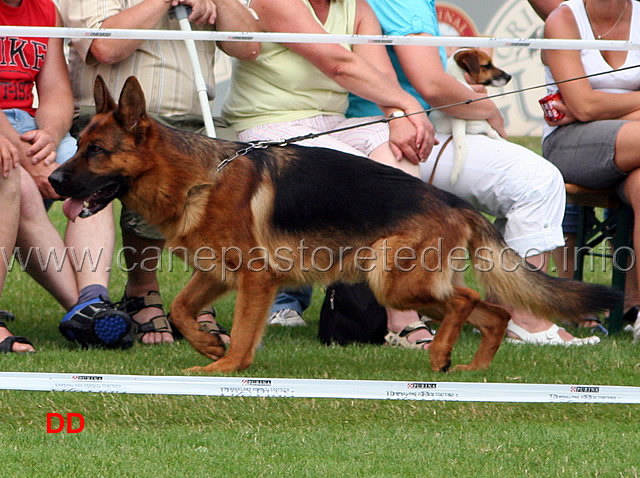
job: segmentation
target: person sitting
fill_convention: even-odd
[[[573,50],[544,50],[542,56],[548,82],[561,82],[556,86],[550,86],[549,92],[559,91],[562,99],[554,104],[566,116],[556,121],[546,120],[543,133],[543,155],[560,169],[565,181],[593,189],[616,188],[622,200],[630,204],[634,212],[634,224],[633,239],[634,251],[640,250],[640,135],[640,78],[635,70],[616,71],[614,70],[640,64],[640,53],[635,50],[623,51]],[[590,40],[601,39],[637,42],[640,38],[640,27],[633,19],[640,15],[640,4],[629,0],[568,0],[554,10],[545,21],[544,38],[561,38]],[[634,340],[640,340],[639,308],[634,306],[625,314],[633,323]],[[640,277],[640,268],[635,267],[635,275],[628,283],[637,284]],[[630,296],[637,300],[639,296],[636,285]],[[573,81],[563,82],[575,78],[582,78]]]
[[[154,119],[166,125],[198,133],[206,131],[192,69],[184,64],[188,56],[184,40],[162,41],[127,39],[75,38],[70,41],[69,63],[76,114],[72,130],[74,135],[79,134],[95,113],[93,102],[93,91],[95,76],[101,74],[111,91],[120,91],[126,79],[133,74],[138,78],[148,98],[147,110]],[[157,230],[146,223],[140,214],[123,207],[120,220],[128,278],[123,297],[123,310],[130,314],[136,325],[136,337],[143,344],[170,343],[174,341],[173,330],[164,312],[157,271],[165,239]],[[78,28],[126,28],[176,30],[180,28],[177,20],[169,16],[171,7],[179,2],[169,0],[83,0],[81,9],[72,0],[60,0],[61,12],[66,26]],[[237,0],[187,0],[180,2],[192,8],[189,20],[199,28],[232,31],[255,31],[258,23],[247,8]],[[207,41],[198,48],[198,58],[208,85],[215,85],[214,68],[216,43]],[[250,60],[260,52],[260,42],[232,42],[217,44],[229,56]],[[214,308],[208,307],[201,311],[198,321],[212,334],[220,335],[223,341],[229,341],[228,333],[216,322]]]
[[[479,209],[496,217],[495,224],[502,233],[508,245],[514,249],[534,267],[546,270],[551,251],[564,244],[561,224],[565,206],[566,197],[563,178],[558,169],[543,158],[522,146],[481,134],[467,134],[468,157],[457,182],[450,182],[455,148],[447,145],[447,135],[437,133],[439,144],[434,147],[427,161],[420,165],[422,178],[428,182],[433,175],[433,184],[464,199]],[[429,46],[395,45],[388,48],[402,86],[419,100],[425,109],[456,104],[445,109],[446,113],[455,117],[470,120],[486,120],[502,137],[506,137],[503,117],[494,102],[487,99],[478,101],[486,96],[485,88],[475,84],[473,92],[445,71],[447,59],[444,48]],[[434,0],[368,0],[379,19],[384,35],[403,35],[440,36]],[[600,341],[598,337],[578,338],[544,318],[533,316],[529,311],[513,309],[508,328],[508,338],[518,343],[576,345],[595,344]],[[352,96],[347,116],[368,117],[381,113],[375,105],[359,96]]]
[[[234,66],[231,89],[223,107],[223,115],[237,131],[240,141],[273,140],[313,133],[321,133],[368,121],[364,119],[345,120],[349,92],[363,96],[378,105],[387,116],[395,112],[419,113],[422,108],[418,101],[400,87],[384,47],[377,45],[348,45],[309,43],[266,43],[256,61],[238,61]],[[432,127],[425,114],[415,114],[409,117],[397,120],[390,126],[382,123],[325,135],[297,143],[306,146],[321,146],[367,157],[418,176],[420,161],[426,158],[434,143]],[[249,4],[257,14],[263,30],[277,32],[332,34],[380,34],[380,28],[371,8],[364,0],[335,1],[331,0],[254,0]],[[283,325],[305,325],[300,313],[310,301],[311,288],[281,291],[272,309],[269,323]],[[391,320],[397,317],[410,317],[413,323],[419,320],[417,313],[387,309]]]
[[[61,163],[72,157],[76,149],[75,140],[68,134],[73,113],[72,98],[62,39],[17,37],[13,39],[4,39],[0,46],[3,50],[3,58],[12,58],[13,67],[1,71],[4,93],[0,99],[2,134],[16,149],[19,158],[20,206],[16,244],[22,250],[55,251],[58,257],[89,250],[93,258],[101,258],[109,263],[102,268],[85,267],[81,262],[75,272],[70,258],[64,261],[59,269],[42,268],[33,253],[26,270],[55,297],[65,309],[73,311],[81,308],[89,320],[101,312],[101,324],[110,330],[113,325],[123,327],[122,336],[128,332],[129,324],[105,297],[111,256],[105,244],[109,242],[109,229],[103,230],[100,215],[84,224],[68,225],[65,244],[47,217],[43,200],[59,199],[48,182],[48,175]],[[50,0],[1,0],[0,5],[0,24],[30,26],[61,26],[62,22],[55,4]],[[100,343],[104,341],[92,331],[91,341]],[[19,51],[11,49],[15,41],[22,46]],[[33,93],[34,84],[38,94],[37,107]],[[10,220],[9,231],[15,227]],[[114,343],[122,337],[114,337]],[[102,337],[108,342],[110,337]]]

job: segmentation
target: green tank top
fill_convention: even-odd
[[[251,61],[235,61],[230,91],[223,107],[222,114],[231,124],[238,131],[264,124],[291,121],[321,115],[343,115],[348,107],[348,92],[301,56],[279,44],[264,42],[258,59]],[[354,34],[356,4],[355,0],[335,0],[331,2],[328,17],[323,27],[330,34]],[[313,9],[307,0],[302,0],[307,6],[315,17]],[[343,45],[346,49],[351,49],[351,45]]]

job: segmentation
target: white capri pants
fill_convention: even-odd
[[[308,118],[286,122],[264,124],[238,132],[239,141],[246,142],[264,140],[276,140],[287,139],[312,133],[318,133],[369,122],[378,118],[367,117],[346,119],[342,115],[321,115]],[[325,135],[316,138],[294,143],[303,146],[323,147],[337,150],[351,154],[368,157],[374,149],[389,141],[389,128],[387,123],[376,123],[374,124]]]
[[[469,202],[478,209],[496,217],[495,224],[502,234],[507,244],[514,249],[523,257],[529,257],[564,245],[562,224],[565,208],[566,195],[563,178],[558,169],[547,160],[524,147],[508,141],[492,139],[484,135],[467,135],[468,155],[464,168],[456,184],[452,185],[450,179],[453,163],[454,148],[452,142],[446,146],[437,166],[433,184]],[[427,161],[420,166],[421,176],[425,182],[429,180],[437,156],[449,135],[436,134],[440,144],[435,146]]]

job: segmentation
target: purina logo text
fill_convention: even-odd
[[[600,391],[600,387],[579,386],[572,386],[571,388],[571,392],[576,393],[599,393]]]
[[[437,384],[435,383],[408,383],[407,388],[410,389],[435,389],[437,388]]]
[[[104,377],[100,376],[95,376],[79,375],[75,375],[77,376],[73,376],[73,380],[76,381],[102,381]]]
[[[266,386],[270,387],[272,384],[271,380],[264,380],[250,379],[246,379],[241,381],[244,386]]]

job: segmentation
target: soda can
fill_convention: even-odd
[[[561,119],[566,115],[560,112],[551,104],[553,101],[557,101],[562,102],[562,98],[559,92],[555,92],[546,96],[539,100],[539,102],[543,110],[545,115],[548,119],[552,121],[556,121]]]

